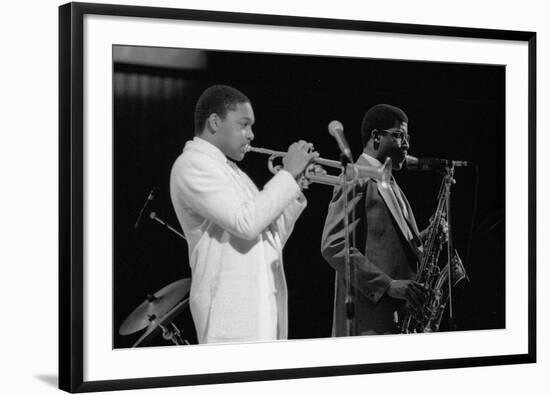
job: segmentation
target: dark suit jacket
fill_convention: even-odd
[[[356,300],[355,307],[356,331],[357,335],[394,333],[396,328],[395,311],[400,319],[404,311],[404,302],[387,296],[386,292],[392,279],[415,279],[418,259],[421,253],[421,245],[418,229],[409,204],[399,187],[395,188],[401,195],[409,214],[409,220],[404,217],[393,188],[386,183],[372,179],[367,180],[348,189],[355,189],[356,197],[348,203],[349,222],[354,230],[357,247],[351,254],[351,261],[356,271]],[[347,335],[345,300],[346,293],[345,278],[343,196],[341,187],[336,187],[329,207],[322,239],[322,254],[326,261],[336,270],[333,324],[333,336],[343,336]],[[361,155],[356,165],[369,165],[368,161]]]

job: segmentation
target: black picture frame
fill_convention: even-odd
[[[536,362],[536,32],[480,29],[317,18],[148,7],[81,3],[69,3],[59,7],[59,303],[59,388],[69,392],[84,392],[256,381],[436,369],[529,363]],[[84,138],[83,134],[84,108],[83,98],[84,92],[83,74],[84,42],[83,20],[86,15],[102,15],[122,17],[136,17],[205,22],[225,22],[283,27],[292,27],[451,37],[492,40],[508,40],[528,43],[528,183],[528,228],[529,232],[528,253],[528,351],[521,354],[383,363],[235,372],[95,381],[84,381],[83,311],[84,305],[83,235],[85,227],[84,218]]]

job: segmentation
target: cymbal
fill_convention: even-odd
[[[147,299],[134,310],[123,322],[119,329],[119,334],[126,335],[136,332],[146,327],[156,320],[162,317],[168,312],[189,293],[191,281],[188,277],[172,283],[161,289],[154,294],[147,295]]]
[[[142,335],[132,346],[134,348],[140,346],[145,346],[155,337],[160,333],[161,329],[161,325],[169,325],[175,318],[179,314],[188,306],[189,300],[190,299],[186,298],[181,301],[167,313],[163,316],[157,319],[153,320]]]

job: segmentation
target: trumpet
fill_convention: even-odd
[[[306,188],[311,183],[316,183],[333,186],[341,186],[344,179],[349,182],[354,182],[363,180],[367,178],[372,178],[387,184],[391,176],[392,161],[388,157],[383,166],[360,166],[353,164],[348,164],[345,168],[340,161],[321,158],[314,158],[304,171],[304,177],[306,181],[304,187]],[[271,173],[275,174],[283,167],[279,165],[275,166],[273,163],[276,158],[281,158],[287,155],[287,152],[273,150],[249,146],[246,147],[246,152],[253,152],[261,154],[269,155],[268,162],[268,168]],[[329,175],[323,166],[339,169],[342,172],[338,175]]]

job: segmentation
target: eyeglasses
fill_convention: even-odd
[[[379,131],[390,135],[397,140],[399,140],[402,142],[406,142],[408,145],[410,141],[410,136],[409,134],[402,131],[379,130]]]

